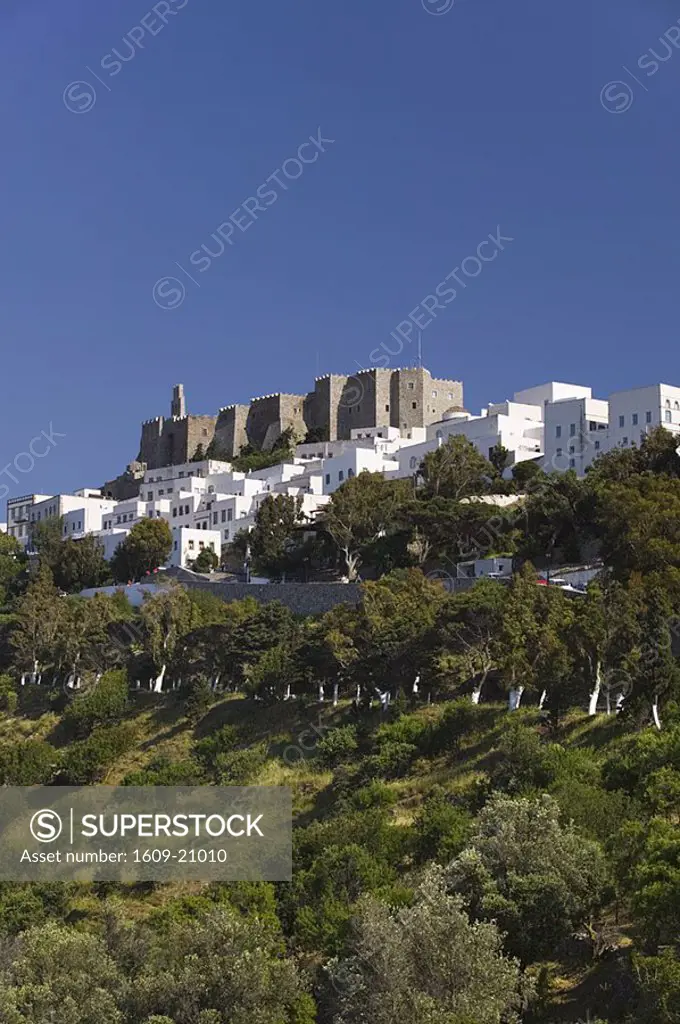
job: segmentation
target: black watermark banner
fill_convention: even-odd
[[[290,789],[276,787],[126,787],[92,786],[84,787],[0,787],[0,881],[167,881],[290,880],[292,867],[292,810]]]

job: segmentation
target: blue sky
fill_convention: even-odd
[[[513,240],[476,274],[422,332],[424,361],[435,374],[463,379],[470,410],[550,378],[591,384],[596,394],[660,380],[679,384],[678,357],[680,49],[658,42],[680,15],[670,0],[573,1],[565,6],[538,0],[297,0],[170,0],[162,4],[141,1],[5,0],[0,11],[0,104],[3,138],[0,178],[1,469],[45,429],[65,435],[30,472],[0,477],[12,494],[100,485],[137,454],[140,420],[168,411],[171,384],[184,382],[191,412],[203,413],[274,390],[307,391],[316,374],[369,366],[372,353],[436,286],[498,228]],[[223,254],[201,271],[189,260],[211,236],[234,213],[239,224]],[[332,143],[292,181],[280,168],[318,128]],[[286,185],[247,228],[241,204],[275,173]],[[187,286],[182,304],[164,310],[153,300],[154,285],[171,275]],[[408,365],[416,353],[407,348],[393,363]]]

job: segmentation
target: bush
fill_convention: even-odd
[[[458,752],[463,737],[473,732],[487,716],[485,709],[471,703],[470,699],[460,699],[450,702],[447,706],[440,720],[432,731],[431,744],[431,752],[435,754],[446,752]]]
[[[96,685],[81,696],[76,696],[65,712],[64,720],[77,736],[86,736],[97,726],[112,724],[121,720],[127,708],[129,688],[126,671],[116,670],[105,673]]]
[[[18,786],[48,785],[54,778],[58,770],[60,762],[60,753],[47,742],[37,739],[32,739],[20,743],[0,746],[0,784]]]
[[[15,685],[10,675],[6,674],[0,674],[0,707],[12,715],[16,709],[18,701],[18,696]]]
[[[347,725],[332,730],[319,741],[316,750],[317,756],[322,764],[328,768],[334,768],[343,763],[352,759],[358,748],[357,731],[355,726]]]
[[[428,796],[413,825],[413,838],[414,856],[420,862],[436,859],[444,864],[461,852],[470,834],[472,822],[472,816],[462,808],[455,805],[452,798],[445,793],[441,787],[434,787]]]
[[[239,749],[219,754],[216,759],[214,768],[217,784],[222,785],[240,786],[249,784],[262,768],[267,758],[267,744],[261,744],[254,747]]]
[[[403,777],[408,771],[419,752],[417,747],[413,744],[400,742],[387,742],[381,746],[379,753],[368,758],[365,763],[365,772],[369,778],[378,776],[388,779]]]
[[[144,768],[128,774],[123,780],[122,785],[129,786],[191,786],[200,785],[205,781],[201,770],[195,762],[189,759],[173,763],[168,757],[162,756],[153,760],[149,765]]]
[[[88,739],[72,744],[69,748],[64,759],[62,777],[63,784],[76,785],[84,785],[101,781],[109,767],[121,756],[132,748],[135,742],[135,729],[131,724],[126,723],[115,726],[104,726],[96,728]]]

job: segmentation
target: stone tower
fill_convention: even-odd
[[[186,401],[184,393],[184,388],[183,384],[178,384],[173,387],[173,390],[171,406],[171,417],[176,418],[184,418],[186,415]]]

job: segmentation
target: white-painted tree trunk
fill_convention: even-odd
[[[420,674],[417,674],[413,683],[412,692],[414,694],[418,694],[419,690]]]
[[[339,685],[336,681],[333,686],[333,707],[337,707],[339,699]]]
[[[141,685],[140,681],[138,678],[135,682],[135,689],[138,690],[140,689]]]
[[[20,683],[21,687],[26,685],[26,673],[22,673]]]
[[[514,711],[519,709],[523,692],[525,687],[521,686],[516,689],[509,690],[508,703],[508,711]]]
[[[323,684],[319,684],[318,691],[318,702],[323,703],[325,699],[325,690]]]
[[[288,683],[285,690],[284,699],[286,701],[291,699],[291,685],[292,684]]]
[[[625,699],[625,694],[621,693],[617,698],[616,703],[616,714],[620,713]]]
[[[597,707],[602,684],[601,663],[598,661],[596,668],[596,677],[595,686],[590,695],[588,716],[595,716],[597,713]]]
[[[356,700],[358,703],[361,699],[361,685],[357,683],[356,692]]]
[[[166,672],[167,667],[164,663],[159,674],[156,678],[153,685],[153,692],[158,693],[162,692],[163,683]]]
[[[656,697],[652,706],[652,715],[655,727],[660,731],[662,727],[659,715],[658,704]]]
[[[221,675],[219,672],[214,679],[212,684],[212,688],[213,692],[216,691],[220,680]]]
[[[539,702],[539,710],[542,710],[545,702],[547,698],[547,691],[545,688],[542,692]]]
[[[611,713],[611,694],[608,688],[605,695],[606,703],[606,714],[609,716]]]
[[[474,687],[471,696],[471,700],[474,705],[479,705],[480,701],[482,689],[482,684],[481,682]]]

